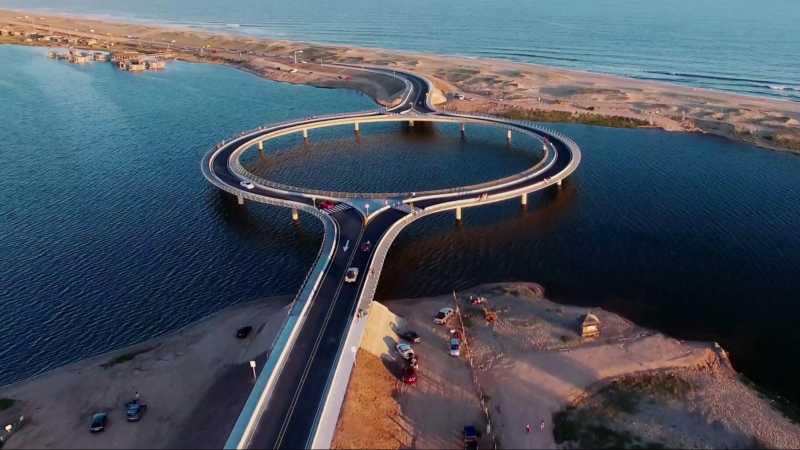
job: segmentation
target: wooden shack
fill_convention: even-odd
[[[588,312],[580,321],[581,335],[584,338],[596,338],[600,336],[600,322],[597,316]]]

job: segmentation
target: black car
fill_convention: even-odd
[[[247,337],[252,330],[254,328],[251,326],[246,326],[237,330],[236,337],[239,339],[243,339]]]
[[[104,431],[107,420],[107,413],[103,412],[95,413],[92,417],[91,423],[88,430],[92,433],[96,433]]]
[[[417,343],[421,342],[421,338],[416,332],[412,331],[407,331],[402,333],[398,334],[400,338],[412,343]]]
[[[126,415],[127,421],[132,422],[136,422],[140,420],[146,409],[147,405],[141,403],[137,400],[133,400],[125,404],[126,410]]]

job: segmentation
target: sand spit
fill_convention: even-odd
[[[559,305],[541,297],[539,286],[522,283],[505,283],[480,286],[460,294],[469,351],[457,359],[448,355],[449,330],[461,328],[457,320],[450,320],[446,326],[434,325],[431,318],[440,307],[454,306],[452,295],[431,298],[391,301],[388,313],[378,309],[379,322],[397,325],[384,326],[383,333],[371,332],[362,347],[342,414],[334,446],[338,448],[374,447],[393,448],[454,448],[461,445],[460,431],[462,426],[475,423],[483,432],[481,448],[547,448],[634,444],[638,442],[706,447],[747,446],[796,447],[800,441],[800,427],[790,422],[737,376],[730,365],[725,351],[713,343],[679,341],[636,325],[602,309]],[[620,380],[650,380],[633,384],[642,396],[642,409],[628,408],[635,418],[620,415],[590,416],[590,405],[607,405],[596,395],[611,386],[620,386]],[[397,377],[400,360],[393,347],[397,330],[414,329],[423,339],[415,348],[421,362],[417,385],[403,385]],[[589,340],[580,337],[578,323],[588,311],[598,316],[601,324],[601,337]],[[693,387],[687,402],[678,404],[675,396],[662,396],[673,388],[673,376]],[[482,307],[465,301],[470,294],[487,298],[486,307],[498,314],[495,324],[487,324]],[[587,410],[576,423],[603,426],[580,428],[565,419],[565,410]],[[492,423],[493,435],[487,435],[478,389],[479,385]],[[583,430],[590,435],[572,441]],[[468,352],[472,357],[472,366],[466,361]],[[400,316],[386,321],[386,314]],[[374,351],[383,342],[383,352]],[[611,441],[622,436],[629,440]],[[604,434],[596,430],[613,430]]]
[[[23,427],[11,436],[3,448],[221,448],[251,390],[253,382],[249,361],[254,358],[260,366],[288,312],[288,297],[261,300],[233,306],[174,333],[59,368],[35,378],[0,388],[0,398],[14,399],[14,405],[0,412],[2,424],[14,423],[21,416],[25,417]],[[127,423],[123,404],[135,397],[137,391],[148,409],[139,423]],[[109,417],[106,431],[91,435],[88,430],[92,413],[106,411]],[[246,339],[236,339],[236,331],[247,324],[254,329]]]
[[[273,80],[327,87],[356,88],[388,106],[397,101],[403,85],[393,78],[333,67],[325,64],[334,62],[371,65],[410,70],[430,78],[436,88],[433,99],[443,108],[462,111],[481,111],[545,121],[580,122],[614,126],[650,126],[672,131],[704,132],[749,142],[767,148],[800,152],[800,103],[727,93],[656,82],[493,59],[478,59],[263,39],[246,36],[207,32],[185,27],[160,26],[95,20],[62,15],[0,10],[0,30],[23,32],[18,36],[0,35],[0,42],[47,46],[64,45],[26,37],[24,33],[67,36],[75,41],[69,45],[88,49],[133,50],[145,52],[168,52],[181,60],[228,64]],[[293,62],[298,49],[298,64]]]

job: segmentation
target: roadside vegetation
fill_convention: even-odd
[[[616,128],[637,128],[650,125],[646,121],[627,117],[617,116],[609,116],[590,113],[573,113],[565,111],[549,111],[537,109],[530,109],[515,107],[497,113],[499,116],[515,120],[525,120],[541,122],[579,123],[583,124],[601,126]]]
[[[667,402],[685,399],[693,388],[690,382],[673,373],[658,373],[647,376],[624,378],[613,382],[602,388],[579,404],[569,406],[553,415],[554,437],[558,444],[568,442],[579,448],[623,448],[627,449],[648,448],[666,448],[664,444],[646,439],[616,425],[624,422],[637,413],[644,403]]]
[[[137,356],[144,353],[149,352],[153,348],[147,348],[135,351],[123,354],[116,357],[100,365],[102,368],[107,369],[116,365],[128,362],[132,360]]]

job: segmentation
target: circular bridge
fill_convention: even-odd
[[[430,114],[412,113],[400,114],[383,111],[373,111],[322,117],[317,117],[277,124],[252,131],[219,146],[204,158],[203,174],[215,185],[237,196],[241,203],[244,199],[309,211],[309,206],[315,209],[321,200],[345,203],[361,211],[368,221],[385,207],[406,205],[410,208],[429,208],[438,211],[450,206],[454,209],[501,201],[518,196],[527,201],[525,195],[553,184],[558,184],[575,170],[580,161],[580,152],[576,144],[556,131],[546,129],[532,123],[513,121],[487,116],[447,114],[441,113]],[[512,139],[513,133],[526,134],[542,143],[543,158],[532,167],[511,176],[472,185],[426,191],[377,193],[373,192],[349,192],[312,189],[275,182],[253,174],[242,165],[241,158],[245,152],[256,147],[262,152],[266,143],[279,137],[301,132],[306,140],[314,129],[351,125],[357,134],[363,124],[404,122],[410,125],[421,122],[452,123],[460,125],[462,133],[466,132],[466,124],[473,124],[507,129],[507,139]]]
[[[226,443],[226,448],[329,448],[366,320],[362,320],[374,295],[388,249],[401,230],[419,218],[446,210],[455,210],[457,221],[462,219],[462,209],[517,198],[526,206],[528,194],[562,183],[579,165],[581,158],[580,148],[567,136],[536,124],[473,114],[454,114],[435,111],[429,101],[430,83],[417,75],[379,68],[342,66],[354,70],[366,70],[382,75],[402,78],[407,89],[399,105],[388,109],[320,116],[259,127],[220,144],[205,155],[201,163],[202,173],[211,184],[235,196],[240,204],[249,201],[291,208],[293,221],[299,220],[299,211],[310,213],[323,221],[324,238],[314,265],[310,270],[271,349],[257,381]],[[255,175],[242,166],[241,155],[253,147],[263,150],[264,144],[278,137],[300,132],[305,139],[313,129],[349,125],[358,133],[362,124],[403,121],[412,126],[417,122],[457,123],[465,133],[467,124],[474,124],[505,128],[509,140],[516,133],[530,135],[541,143],[544,157],[533,166],[512,176],[477,184],[423,192],[376,193],[323,191],[278,183]]]

